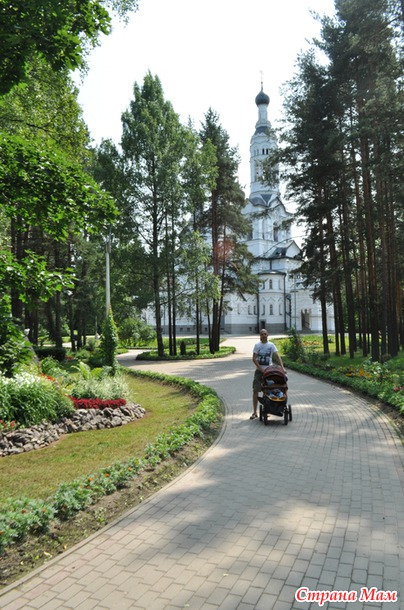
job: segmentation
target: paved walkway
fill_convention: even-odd
[[[322,600],[318,597],[310,603],[302,599],[317,590],[346,592],[347,602],[324,602],[324,609],[398,610],[404,606],[404,448],[385,416],[348,391],[289,372],[289,395],[293,410],[293,421],[285,427],[281,419],[271,418],[268,426],[247,419],[251,408],[250,389],[252,372],[251,351],[254,338],[229,338],[229,343],[237,346],[237,354],[224,360],[147,364],[124,358],[126,365],[192,377],[216,389],[227,406],[226,424],[218,442],[188,471],[113,524],[19,582],[0,592],[0,609],[149,610],[296,610],[319,609]],[[361,587],[373,588],[373,598],[359,600]],[[397,590],[398,602],[382,602],[379,598]],[[295,596],[300,587],[306,588],[297,601]]]

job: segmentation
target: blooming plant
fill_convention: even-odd
[[[51,505],[41,500],[34,500],[26,498],[21,498],[17,499],[9,499],[2,507],[0,519],[0,549],[10,543],[24,538],[27,534],[34,533],[41,533],[47,531],[50,523],[55,518],[55,512]]]
[[[10,422],[6,422],[0,419],[0,433],[5,433],[14,431],[18,426],[18,425],[14,420]]]
[[[71,399],[76,409],[107,409],[105,408],[115,409],[125,405],[127,401],[124,399],[118,399],[104,400],[97,398],[89,398],[91,399],[71,397]]]

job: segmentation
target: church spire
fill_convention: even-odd
[[[255,98],[255,102],[258,108],[258,120],[255,126],[255,132],[251,138],[250,149],[251,194],[266,192],[269,190],[275,193],[279,191],[276,183],[269,189],[262,184],[263,167],[269,155],[277,146],[275,136],[271,127],[271,123],[268,119],[268,108],[270,101],[270,97],[263,91],[263,77],[261,71],[261,89]]]

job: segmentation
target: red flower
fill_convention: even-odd
[[[76,409],[101,409],[110,408],[114,409],[126,405],[126,400],[122,398],[121,399],[117,399],[103,400],[98,398],[90,399],[82,398],[70,397],[73,402]]]

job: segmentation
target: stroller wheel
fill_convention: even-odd
[[[263,409],[262,410],[262,406],[260,403],[259,412],[259,420],[262,421],[263,417],[262,413]]]
[[[285,405],[284,412],[284,425],[286,426],[288,423],[288,409]]]
[[[289,421],[292,421],[292,408],[290,404],[288,406],[289,417]]]
[[[264,425],[266,426],[268,423],[268,415],[265,409],[263,412],[263,417]]]

